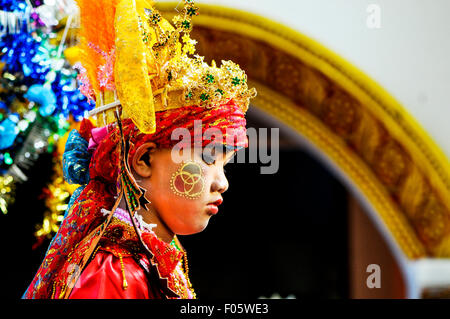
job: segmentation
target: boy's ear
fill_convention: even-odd
[[[131,167],[138,175],[142,177],[147,178],[151,176],[151,169],[152,155],[156,150],[156,144],[152,142],[147,142],[138,147],[131,162]]]

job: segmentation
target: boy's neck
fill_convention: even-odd
[[[135,213],[141,215],[145,223],[151,224],[155,224],[157,225],[153,230],[157,236],[157,237],[167,243],[171,243],[174,237],[174,234],[162,220],[159,215],[152,206],[148,211],[142,208]],[[122,198],[121,203],[120,201],[119,207],[126,210],[125,198]]]

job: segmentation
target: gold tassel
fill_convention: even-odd
[[[51,299],[54,299],[56,290],[56,281],[53,282],[53,287]]]
[[[123,277],[123,288],[125,291],[128,287],[128,286],[125,275],[124,266],[122,256],[119,252],[118,254],[121,266],[122,275]]]

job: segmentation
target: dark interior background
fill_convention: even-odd
[[[269,297],[276,293],[285,298],[292,295],[298,298],[348,298],[347,192],[343,186],[317,161],[280,132],[280,164],[278,172],[272,175],[260,175],[260,166],[264,164],[234,163],[227,165],[226,172],[230,185],[218,214],[212,218],[206,230],[200,234],[189,236],[180,236],[181,243],[187,248],[191,280],[199,298],[225,298],[229,297],[248,298]],[[44,202],[39,198],[52,173],[52,159],[50,155],[43,155],[28,173],[29,181],[16,189],[16,202],[9,209],[9,214],[0,216],[0,234],[2,253],[1,271],[2,281],[1,298],[20,298],[38,269],[49,243],[50,238],[35,250],[30,249],[36,241],[33,234],[36,224],[40,223],[45,209]],[[251,116],[248,121],[248,127],[269,127]]]
[[[276,175],[260,175],[258,164],[229,164],[227,171],[230,187],[224,195],[224,201],[218,215],[213,217],[205,231],[199,234],[180,238],[188,252],[191,279],[199,297],[235,297],[248,298],[269,297],[276,293],[285,298],[292,294],[298,298],[346,298],[348,294],[347,261],[348,257],[346,225],[346,193],[342,186],[311,157],[299,150],[280,150],[280,169]]]

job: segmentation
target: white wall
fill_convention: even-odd
[[[346,59],[371,77],[381,85],[402,104],[419,122],[450,158],[450,105],[449,101],[450,85],[450,6],[450,0],[278,0],[197,0],[196,3],[205,3],[216,4],[244,10],[264,16],[297,30],[311,37]],[[369,14],[367,8],[369,4],[378,4],[381,9],[381,28],[377,29],[368,28],[366,22]]]

